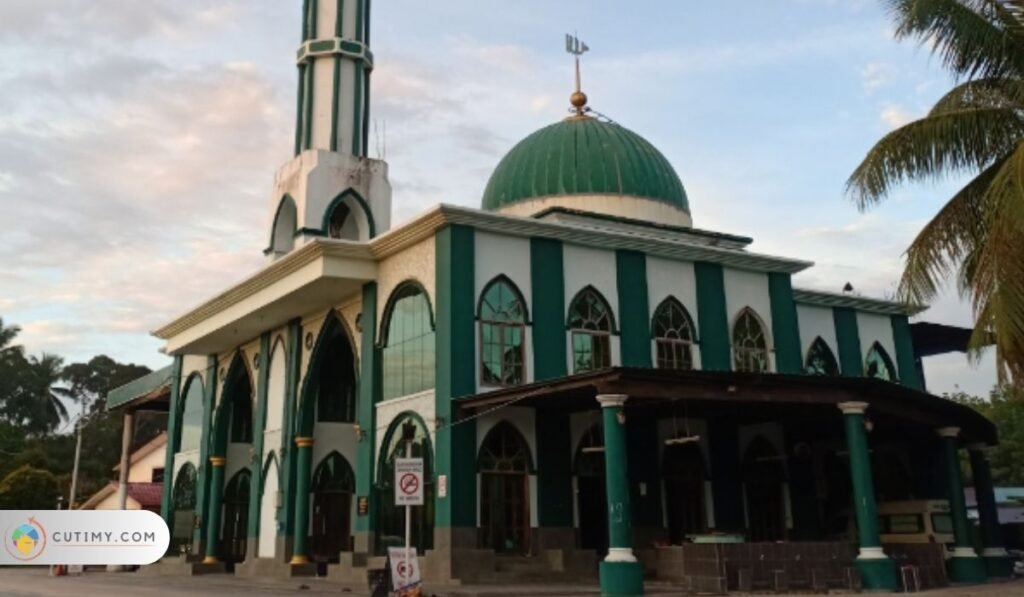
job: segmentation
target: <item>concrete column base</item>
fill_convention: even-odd
[[[972,584],[980,584],[987,582],[986,563],[983,559],[976,556],[972,557],[961,557],[955,556],[948,561],[948,567],[951,581],[955,583]]]
[[[896,563],[887,557],[877,558],[856,558],[855,567],[860,573],[863,591],[882,591],[891,592],[896,591],[899,585],[897,578]]]
[[[603,597],[622,597],[639,596],[644,594],[644,570],[643,565],[635,561],[631,562],[621,561],[614,562],[602,561],[599,566],[600,589]]]

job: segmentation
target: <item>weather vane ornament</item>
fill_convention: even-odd
[[[571,97],[571,101],[576,113],[576,117],[583,117],[587,110],[586,106],[588,101],[586,94],[582,92],[581,78],[580,57],[590,50],[589,46],[574,35],[570,34],[566,34],[566,51],[575,57],[575,73],[576,85],[575,90]]]

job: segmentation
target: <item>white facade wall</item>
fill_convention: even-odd
[[[685,307],[693,322],[696,339],[701,338],[698,323],[696,284],[694,265],[690,262],[673,261],[655,257],[647,257],[647,276],[649,307],[649,312],[652,318],[659,305],[669,297],[673,297]],[[695,369],[701,369],[701,357],[699,347],[695,345],[692,350]],[[657,363],[656,346],[651,341],[652,363]]]
[[[264,490],[260,505],[260,528],[258,546],[258,558],[276,558],[277,512],[277,506],[279,498],[279,474],[276,460],[274,460],[267,469],[264,481]]]
[[[436,320],[436,269],[435,236],[430,236],[419,243],[381,261],[378,266],[378,286],[377,319],[379,327],[384,325],[384,313],[391,295],[398,286],[407,280],[416,280],[426,289]],[[380,327],[375,338],[379,339]]]
[[[620,335],[618,334],[620,323],[620,316],[617,285],[617,264],[615,252],[596,249],[569,244],[564,244],[563,251],[566,307],[567,311],[564,315],[566,321],[573,300],[579,292],[588,286],[593,286],[606,300],[613,314],[615,325],[615,331],[610,340],[612,366],[619,366],[621,362]],[[572,343],[572,333],[566,332],[566,349],[567,369],[570,375],[574,373]]]
[[[798,323],[800,332],[802,362],[806,364],[810,347],[819,336],[829,347],[838,362],[839,362],[839,350],[832,308],[797,304]]]
[[[857,320],[862,353],[860,361],[865,362],[868,353],[876,342],[887,352],[894,366],[898,366],[890,316],[858,312]]]
[[[730,345],[732,345],[732,333],[737,320],[743,309],[748,307],[753,310],[762,322],[769,352],[769,371],[776,372],[776,365],[774,341],[772,333],[771,303],[768,274],[762,273],[757,273],[727,268],[724,271],[724,282],[727,310],[729,323]]]
[[[486,286],[500,275],[504,275],[514,283],[520,292],[526,305],[528,314],[532,317],[532,307],[531,249],[529,239],[500,235],[478,231],[475,235],[475,307],[479,304]],[[533,359],[533,338],[532,325],[527,325],[525,331],[524,344],[524,383],[534,382]],[[481,384],[481,347],[479,330],[475,334],[475,376],[478,393],[494,387]]]

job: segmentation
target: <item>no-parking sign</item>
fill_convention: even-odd
[[[422,458],[395,458],[395,506],[419,506],[424,504],[424,480],[423,475],[424,463]]]

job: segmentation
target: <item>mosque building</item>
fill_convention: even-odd
[[[583,92],[572,94],[570,115],[524,138],[495,168],[477,209],[441,205],[395,227],[387,163],[367,156],[372,73],[369,0],[304,0],[303,40],[297,55],[299,78],[294,158],[278,170],[268,208],[265,268],[155,330],[174,365],[111,393],[109,406],[126,412],[126,435],[135,410],[164,408],[170,415],[161,513],[172,531],[172,556],[158,566],[163,572],[230,571],[240,575],[325,575],[344,581],[363,581],[387,549],[404,543],[404,511],[395,506],[394,460],[408,449],[426,461],[425,506],[413,508],[412,536],[428,584],[599,578],[605,594],[640,594],[645,576],[719,590],[752,589],[777,583],[896,589],[897,558],[958,582],[1006,574],[984,448],[998,442],[994,426],[973,410],[927,393],[920,358],[956,346],[953,328],[908,321],[924,309],[853,294],[794,289],[792,278],[813,263],[749,251],[753,239],[696,228],[684,184],[667,158],[639,134],[591,112]],[[895,530],[879,524],[878,503],[908,500],[947,500],[953,543],[947,563],[942,545],[901,546],[882,541]],[[968,449],[981,513],[982,549],[975,549],[963,499],[959,451]]]

